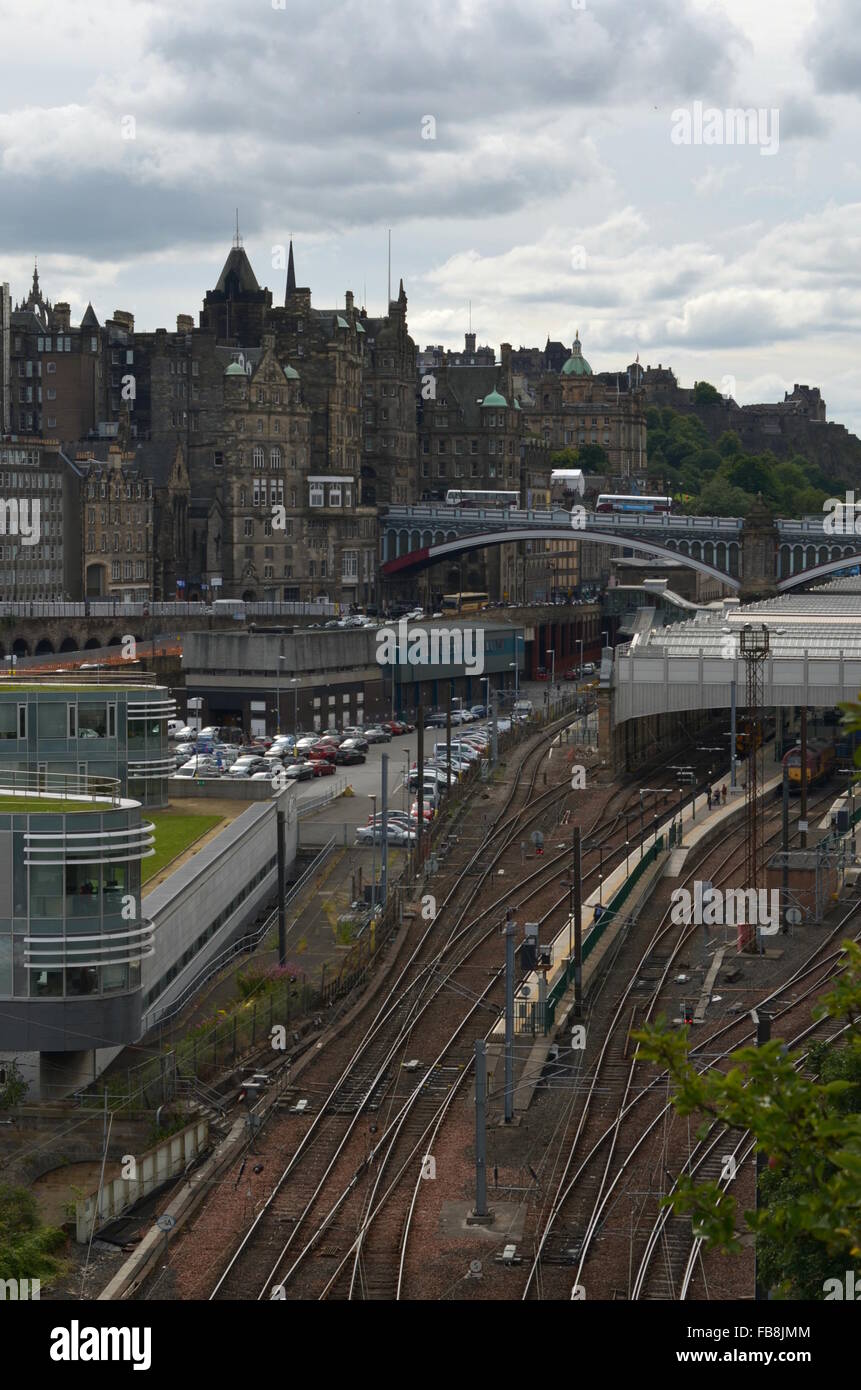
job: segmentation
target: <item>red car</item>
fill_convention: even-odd
[[[337,746],[330,743],[318,743],[311,748],[308,752],[308,759],[312,761],[325,760],[334,763],[337,751]]]
[[[336,769],[334,763],[325,758],[310,758],[309,763],[313,770],[313,776],[334,775]]]

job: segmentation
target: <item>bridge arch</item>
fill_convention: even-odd
[[[78,641],[72,637],[66,637],[62,639],[59,649],[59,653],[69,653],[78,650]]]
[[[49,639],[43,638],[38,641],[33,652],[35,656],[54,654],[55,650],[53,644]]]
[[[784,592],[807,582],[829,576],[842,569],[849,568],[855,563],[861,565],[861,552],[850,551],[827,561],[793,574],[779,581],[777,587],[779,591]]]
[[[383,577],[421,569],[464,552],[520,541],[547,540],[559,541],[568,538],[575,541],[592,541],[602,545],[611,545],[621,549],[628,548],[662,559],[677,560],[736,591],[742,584],[736,573],[726,573],[697,556],[687,554],[682,548],[688,542],[680,541],[677,551],[666,543],[659,544],[654,541],[589,529],[573,529],[567,534],[558,526],[540,526],[457,537],[440,545],[432,545],[429,532],[424,533],[424,545],[384,562]],[[738,551],[738,544],[730,542],[731,550]]]

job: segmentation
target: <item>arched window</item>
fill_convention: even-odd
[[[265,467],[265,455],[263,447],[259,446],[256,446],[253,451],[253,468],[261,470]]]
[[[282,468],[282,455],[280,447],[275,446],[270,451],[270,465],[273,470],[278,470]]]

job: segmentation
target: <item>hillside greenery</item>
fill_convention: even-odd
[[[842,496],[849,486],[844,481],[826,478],[819,466],[799,455],[782,460],[769,450],[756,454],[746,453],[736,432],[726,431],[713,442],[701,420],[695,414],[683,414],[668,407],[649,407],[646,412],[648,469],[652,478],[664,477],[666,491],[676,497],[683,511],[693,515],[745,516],[759,493],[776,516],[791,517],[822,513],[823,504],[828,497]]]

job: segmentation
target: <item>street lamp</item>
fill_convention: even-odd
[[[583,639],[582,637],[578,639],[579,645],[579,680],[582,681],[583,673]]]
[[[376,794],[369,794],[369,798],[372,802],[372,912],[376,905],[376,836],[377,832],[376,811]]]
[[[555,649],[547,649],[547,655],[551,655],[551,689],[555,681]]]
[[[281,713],[280,706],[280,678],[281,674],[280,669],[280,663],[287,659],[282,655],[278,655],[276,669],[276,735],[280,735],[281,731],[280,724],[280,717]]]
[[[298,734],[299,730],[298,721],[298,688],[299,678],[293,677],[290,682],[294,690],[294,734]]]

